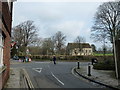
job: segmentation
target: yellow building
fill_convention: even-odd
[[[68,43],[67,48],[67,54],[70,55],[74,56],[75,55],[84,55],[82,56],[87,55],[92,55],[93,53],[92,48],[89,43]]]

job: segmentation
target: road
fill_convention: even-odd
[[[73,67],[77,66],[76,65],[76,62],[57,62],[57,63],[55,66],[52,61],[48,62],[35,62],[20,64],[16,64],[12,65],[12,67],[16,67],[25,68],[27,71],[29,75],[34,87],[37,88],[95,88],[97,87],[92,84],[93,83],[86,82],[82,80],[81,80],[73,75],[72,72]],[[82,65],[89,65],[87,64],[89,63],[86,62],[82,63]]]

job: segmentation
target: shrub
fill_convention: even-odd
[[[64,55],[56,55],[57,60],[62,60],[60,61],[65,60],[78,60],[91,61],[92,58],[97,58],[98,62],[102,61],[103,60],[103,56],[78,56]],[[32,55],[29,57],[33,60],[38,60],[36,61],[43,60],[52,60],[52,57],[54,56],[50,55]],[[112,59],[113,61],[113,57],[111,56],[106,56],[106,59],[111,61]],[[18,57],[22,58],[25,56],[20,56]],[[107,61],[106,62],[107,64]],[[109,62],[108,61],[108,63],[109,63]]]
[[[98,63],[93,65],[93,68],[99,70],[115,70],[115,65],[113,60],[105,60],[107,61],[102,61]]]

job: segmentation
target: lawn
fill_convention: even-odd
[[[97,53],[92,54],[95,56],[104,56],[104,54],[103,54],[99,53],[101,54]],[[113,54],[111,53],[109,54],[105,54],[107,56],[113,56]]]

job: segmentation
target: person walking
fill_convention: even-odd
[[[56,63],[56,58],[57,57],[53,56],[53,61],[55,65]]]

